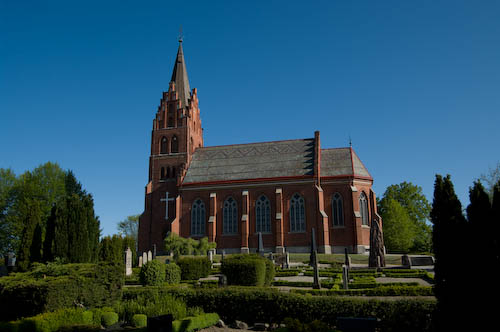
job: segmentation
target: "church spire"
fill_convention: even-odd
[[[178,98],[182,101],[182,106],[187,108],[190,95],[190,89],[188,77],[184,58],[182,44],[182,38],[180,35],[179,40],[179,45],[177,55],[174,66],[172,74],[171,81],[175,83],[176,90],[178,94]]]

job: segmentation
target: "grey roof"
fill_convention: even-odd
[[[322,149],[321,154],[321,176],[324,177],[333,176],[354,175],[367,177],[371,177],[371,176],[353,149],[349,148],[337,148],[333,149]]]
[[[314,151],[314,139],[297,139],[299,140],[280,141],[235,145],[222,146],[198,148],[195,152],[183,182],[183,184],[206,182],[213,182],[237,180],[246,180],[282,177],[309,176],[313,175]]]
[[[176,89],[178,93],[178,98],[182,100],[183,107],[187,107],[190,95],[190,90],[189,81],[186,68],[183,52],[182,45],[182,40],[179,40],[179,45],[175,63],[172,74],[171,81],[175,83]]]

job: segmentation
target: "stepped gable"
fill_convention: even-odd
[[[313,176],[314,150],[314,139],[299,139],[293,140],[221,146],[198,148],[195,152],[187,173],[182,184],[193,184],[198,183],[243,180],[250,180],[291,177]]]

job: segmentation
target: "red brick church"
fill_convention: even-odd
[[[153,122],[149,163],[149,178],[145,195],[145,210],[140,218],[139,229],[139,251],[151,250],[154,244],[160,253],[166,233],[171,231],[183,237],[201,238],[208,237],[209,241],[217,243],[217,251],[224,249],[226,253],[256,251],[259,231],[263,234],[264,248],[276,252],[308,252],[314,227],[318,251],[324,253],[343,252],[346,247],[350,253],[365,253],[369,248],[370,228],[373,220],[381,220],[377,214],[375,195],[372,189],[373,179],[352,147],[322,149],[318,130],[312,137],[281,141],[204,147],[197,89],[190,89],[182,45],[180,41],[168,91],[164,92]]]

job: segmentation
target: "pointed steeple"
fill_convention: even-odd
[[[182,106],[184,107],[188,106],[188,102],[190,95],[190,89],[188,77],[184,58],[182,46],[182,37],[179,40],[179,45],[177,55],[172,73],[171,82],[174,82],[178,96],[182,101]]]

